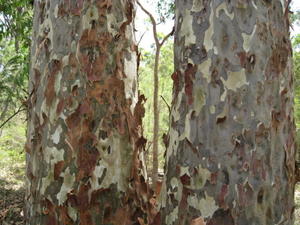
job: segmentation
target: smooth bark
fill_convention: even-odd
[[[295,127],[293,115],[293,86],[291,46],[289,36],[288,7],[286,1],[275,0],[271,1],[215,0],[176,0],[175,65],[176,71],[173,75],[174,85],[170,138],[166,159],[166,172],[161,195],[161,224],[168,225],[276,225],[293,225],[295,172]]]

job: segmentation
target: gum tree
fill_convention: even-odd
[[[154,79],[153,88],[153,116],[154,114],[153,120],[153,124],[152,155],[152,170],[151,174],[152,180],[152,189],[156,191],[156,187],[158,178],[158,172],[159,162],[158,158],[159,152],[159,134],[160,126],[159,122],[160,120],[159,97],[159,70],[160,62],[161,50],[167,40],[172,36],[174,32],[174,28],[166,35],[160,41],[159,34],[157,30],[157,23],[153,15],[137,0],[137,3],[141,8],[144,13],[149,17],[152,25],[152,32],[155,43],[155,56],[153,72],[153,81]]]
[[[137,70],[137,48],[135,44],[133,31],[134,1],[113,0],[93,1],[82,0],[78,1],[38,0],[34,3],[33,37],[31,51],[30,92],[27,144],[27,179],[26,210],[27,224],[82,224],[131,224],[142,220],[147,207],[142,199],[146,199],[147,189],[141,170],[140,153],[145,141],[141,135],[141,119],[144,113],[142,105],[144,98],[138,95],[136,78]]]
[[[293,86],[291,46],[289,36],[288,7],[286,1],[202,0],[176,0],[175,65],[175,72],[172,77],[174,82],[170,137],[166,160],[166,173],[161,196],[161,224],[172,225],[192,224],[197,225],[234,225],[257,224],[261,225],[278,224],[293,225],[295,171],[295,127],[293,115]]]

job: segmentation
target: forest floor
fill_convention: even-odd
[[[295,203],[296,207],[295,212],[295,221],[294,225],[300,225],[300,184],[298,183],[297,187],[296,185],[295,196]]]
[[[24,214],[23,210],[24,204],[24,191],[25,193],[24,184],[24,178],[25,164],[23,163],[9,162],[11,163],[5,162],[0,162],[0,225],[21,225],[25,224],[24,221]]]

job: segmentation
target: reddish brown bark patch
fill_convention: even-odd
[[[62,224],[67,225],[73,225],[74,223],[74,222],[70,217],[68,214],[68,211],[66,207],[60,206],[58,212],[59,210],[59,221],[63,222],[62,223]]]
[[[107,61],[108,56],[104,53],[108,51],[107,50],[108,44],[113,40],[111,34],[105,33],[98,34],[97,30],[93,29],[89,30],[85,30],[83,33],[79,42],[80,48],[80,53],[79,60],[86,74],[89,81],[97,81],[101,80]]]
[[[72,14],[76,16],[80,16],[83,8],[83,4],[85,0],[78,0],[74,1],[70,0],[64,0],[59,6],[58,10],[58,14],[60,17],[67,16],[70,14]]]
[[[225,200],[226,197],[228,193],[228,186],[227,184],[223,184],[223,185],[220,192],[218,199],[219,202],[219,206],[223,208],[224,209],[228,208],[227,207]]]
[[[285,47],[283,46],[278,46],[276,47],[275,47],[270,58],[269,59],[267,66],[266,73],[266,78],[269,80],[274,79],[278,79],[278,76],[285,70],[288,60],[288,55],[290,51]]]
[[[191,225],[206,225],[206,224],[203,218],[202,217],[198,217],[198,218],[192,220],[190,224]]]
[[[79,139],[81,140],[80,141],[80,145],[81,145],[79,149],[77,161],[77,165],[79,170],[78,175],[78,179],[82,179],[83,177],[87,177],[91,176],[96,166],[97,162],[99,158],[99,153],[95,146],[93,146],[94,138],[93,139],[90,135]]]
[[[188,104],[192,104],[193,102],[193,80],[195,79],[195,75],[197,71],[197,66],[189,63],[187,66],[187,68],[184,74],[185,82],[185,93],[187,96],[188,100]]]
[[[51,105],[53,101],[56,96],[55,90],[55,86],[56,76],[59,71],[60,71],[61,67],[61,62],[58,60],[52,60],[49,65],[49,71],[46,88],[45,90],[45,94],[46,104],[47,106],[51,106]]]
[[[43,214],[45,218],[44,218],[47,223],[45,224],[50,225],[59,225],[59,222],[57,220],[55,211],[55,207],[53,203],[50,200],[46,199],[44,201],[43,199],[41,206],[42,204],[42,214]]]
[[[64,167],[64,163],[65,165],[64,161],[61,161],[57,162],[54,166],[54,178],[56,181],[59,177]]]
[[[56,110],[57,115],[60,115],[62,113],[65,106],[65,100],[63,99],[61,99],[58,104]]]
[[[175,71],[172,75],[171,77],[173,81],[173,84],[175,96],[178,96],[179,91],[179,87],[180,81],[179,82],[180,73],[179,71]]]
[[[48,80],[46,87],[45,94],[46,104],[47,106],[51,106],[51,105],[53,101],[56,96],[55,89],[55,75],[49,75]]]
[[[143,118],[145,114],[145,110],[144,106],[143,106],[147,99],[146,99],[144,95],[140,95],[139,98],[138,102],[134,110],[134,116],[137,124],[142,124],[142,118]]]
[[[252,203],[253,205],[254,193],[254,192],[248,183],[244,184],[237,184],[238,196],[238,203],[239,207],[243,208],[251,205]]]

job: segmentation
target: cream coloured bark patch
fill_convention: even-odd
[[[97,21],[99,17],[99,15],[97,7],[93,5],[91,5],[87,10],[85,14],[83,15],[82,22],[82,29],[84,30],[89,29],[89,31],[92,27],[92,25],[93,21]]]
[[[193,26],[190,25],[193,24],[193,17],[188,10],[185,10],[185,17],[184,15],[183,19],[180,32],[180,36],[185,38],[185,46],[189,46],[196,43],[196,36],[194,35]]]
[[[56,195],[59,203],[59,205],[63,205],[67,198],[67,194],[70,193],[73,188],[73,185],[75,181],[75,177],[74,174],[71,174],[69,168],[67,168],[61,175],[64,179],[64,181],[61,187],[60,192]]]
[[[51,136],[51,138],[54,144],[58,144],[60,140],[60,136],[63,130],[62,129],[61,125],[59,125],[55,131]]]
[[[216,13],[218,18],[220,15],[220,11],[223,10],[224,10],[224,11],[229,18],[230,16],[231,21],[234,17],[234,13],[229,13],[227,7],[225,0],[224,2],[219,5],[216,9]]]
[[[215,198],[208,196],[205,192],[205,199],[201,198],[199,201],[199,198],[195,196],[190,195],[187,200],[189,205],[196,209],[197,209],[201,212],[201,216],[205,218],[210,217],[212,217],[213,213],[219,208],[214,199]]]
[[[204,0],[194,0],[193,3],[193,5],[191,11],[194,12],[200,12],[203,8],[204,10],[203,1]]]
[[[210,113],[213,114],[215,113],[215,106],[211,105],[213,106],[210,106],[209,110],[210,108]]]
[[[206,60],[199,66],[200,70],[202,73],[204,77],[205,79],[206,77],[207,82],[210,83],[211,81],[211,75],[210,71],[211,63],[211,59],[209,58]]]
[[[228,72],[228,77],[226,81],[221,76],[221,80],[222,80],[224,85],[226,89],[236,91],[238,91],[236,90],[244,85],[247,85],[248,83],[246,78],[245,69],[242,69],[242,70],[234,72]]]
[[[125,192],[128,188],[128,184],[125,179],[121,179],[128,174],[131,168],[131,163],[129,163],[133,153],[126,152],[129,150],[129,147],[119,134],[115,133],[112,137],[110,137],[104,142],[100,141],[97,146],[101,154],[101,159],[99,162],[99,166],[96,167],[93,173],[92,184],[94,188],[108,188],[112,184],[118,184],[118,190]],[[97,184],[98,180],[101,176],[103,179],[101,184]],[[102,176],[105,169],[105,176]]]
[[[248,52],[250,50],[252,41],[253,41],[253,39],[255,36],[257,26],[255,25],[253,30],[251,34],[249,35],[245,33],[242,33],[243,41],[243,47],[246,52]]]
[[[178,218],[178,213],[179,209],[177,205],[175,209],[174,207],[174,209],[167,217],[166,224],[174,224]]]
[[[124,81],[125,89],[125,95],[127,99],[131,99],[132,101],[132,103],[130,107],[133,114],[135,106],[138,100],[137,92],[133,92],[131,91],[135,87],[136,90],[137,86],[137,82],[136,78],[137,70],[137,66],[136,61],[137,63],[137,57],[135,52],[131,52],[130,56],[132,57],[129,59],[124,58],[124,69],[126,76],[123,80]]]
[[[191,179],[191,185],[188,187],[194,190],[199,190],[204,187],[205,184],[208,179],[210,178],[211,174],[209,170],[204,168],[200,165],[196,168],[197,170],[197,172],[194,176],[193,174],[193,179]]]

